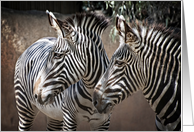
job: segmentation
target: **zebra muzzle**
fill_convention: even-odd
[[[104,108],[104,109],[100,112],[105,114],[111,112],[113,104],[112,106],[112,103],[107,103]]]
[[[110,103],[98,104],[97,101],[95,101],[94,104],[98,112],[98,113],[103,114],[107,114],[111,112],[113,107],[115,106],[113,104],[109,102]]]
[[[108,101],[104,99],[102,99],[100,92],[95,90],[93,96],[93,104],[99,113],[101,114],[105,113],[104,114],[110,113],[113,107],[114,107],[114,103]]]

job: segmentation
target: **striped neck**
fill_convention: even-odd
[[[102,51],[97,52],[97,51],[95,52],[91,55],[86,67],[86,72],[85,76],[81,79],[85,87],[89,89],[94,89],[94,88],[99,80],[102,76],[107,68],[108,64],[109,64],[109,60],[107,55],[104,49],[104,48],[100,50]],[[94,50],[98,50],[100,49],[96,49]],[[96,53],[98,54],[93,54]]]

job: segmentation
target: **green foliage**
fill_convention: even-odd
[[[104,11],[105,9],[105,3],[102,1],[82,1],[82,10],[86,12],[98,10],[100,10]]]
[[[106,5],[106,10],[111,9],[112,11],[111,17],[113,18],[113,25],[116,25],[115,24],[116,15],[123,15],[126,21],[129,22],[135,20],[135,19],[142,20],[146,19],[150,21],[155,22],[162,23],[166,25],[166,27],[176,27],[180,28],[181,26],[181,2],[179,1],[105,1]],[[109,37],[110,36],[112,39],[112,41],[115,41],[116,34],[116,30],[115,26],[112,27]]]
[[[88,12],[92,11],[101,10],[104,14],[108,14],[112,19],[113,23],[114,26],[115,24],[116,15],[123,15],[126,21],[129,22],[134,20],[137,19],[142,21],[142,20],[146,19],[151,22],[161,23],[166,25],[166,27],[176,27],[181,28],[181,1],[104,1],[83,1],[82,4],[82,10]],[[116,32],[116,27],[112,26],[109,36],[111,37],[112,41],[115,41],[117,36],[118,36]]]

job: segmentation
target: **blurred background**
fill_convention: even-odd
[[[123,15],[127,21],[131,21],[135,19],[143,20],[146,19],[150,21],[162,23],[167,27],[181,28],[181,1],[165,2],[125,1],[59,1],[55,2],[49,1],[50,2],[42,1],[1,1],[1,131],[16,131],[18,124],[18,116],[15,104],[14,87],[13,80],[14,82],[14,70],[17,59],[29,46],[42,37],[57,37],[55,32],[49,24],[45,11],[48,10],[54,13],[56,17],[62,20],[77,12],[96,12],[100,14],[104,14],[107,18],[112,18],[112,23],[105,31],[102,36],[102,40],[106,51],[110,60],[112,55],[119,45],[118,38],[115,31],[115,18],[116,14]],[[115,107],[111,118],[110,131],[135,131],[133,130],[142,131],[149,131],[156,130],[155,125],[155,115],[144,98],[141,91],[139,91]],[[42,131],[46,130],[46,116],[40,112],[35,120],[32,129],[34,131]],[[77,130],[82,131],[90,130],[87,122],[84,122],[79,125]]]

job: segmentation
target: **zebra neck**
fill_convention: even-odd
[[[88,68],[89,70],[87,72],[87,76],[86,76],[83,78],[82,79],[83,84],[86,88],[90,89],[94,89],[94,88],[102,76],[105,72],[106,68],[108,67],[109,61],[108,57],[104,49],[103,49],[98,56],[99,58],[95,61],[93,62],[95,63],[91,63],[87,66],[90,68]]]

